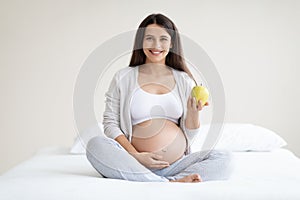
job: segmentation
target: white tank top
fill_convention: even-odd
[[[183,110],[180,99],[177,84],[176,84],[172,91],[164,94],[155,94],[149,93],[145,91],[139,87],[134,93],[130,105],[130,110],[131,114],[132,126],[142,122],[150,119],[159,118],[164,118],[172,121],[178,124],[178,119],[182,116]]]

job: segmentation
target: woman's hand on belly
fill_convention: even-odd
[[[166,161],[162,160],[163,157],[160,155],[152,153],[146,152],[140,152],[138,153],[131,153],[131,155],[143,165],[148,168],[159,169],[161,169],[169,166],[169,163]]]

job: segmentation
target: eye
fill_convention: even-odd
[[[167,38],[163,38],[160,40],[164,41],[168,41],[168,39]]]
[[[152,40],[152,37],[147,37],[146,40]]]

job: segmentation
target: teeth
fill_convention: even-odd
[[[160,54],[162,52],[158,51],[150,51],[154,54]]]

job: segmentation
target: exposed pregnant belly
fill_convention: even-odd
[[[151,119],[133,126],[133,134],[131,142],[134,147],[140,152],[152,152],[163,156],[163,160],[167,161],[171,164],[183,156],[184,152],[186,148],[186,140],[184,134],[181,129],[173,122],[169,120],[163,119]]]

